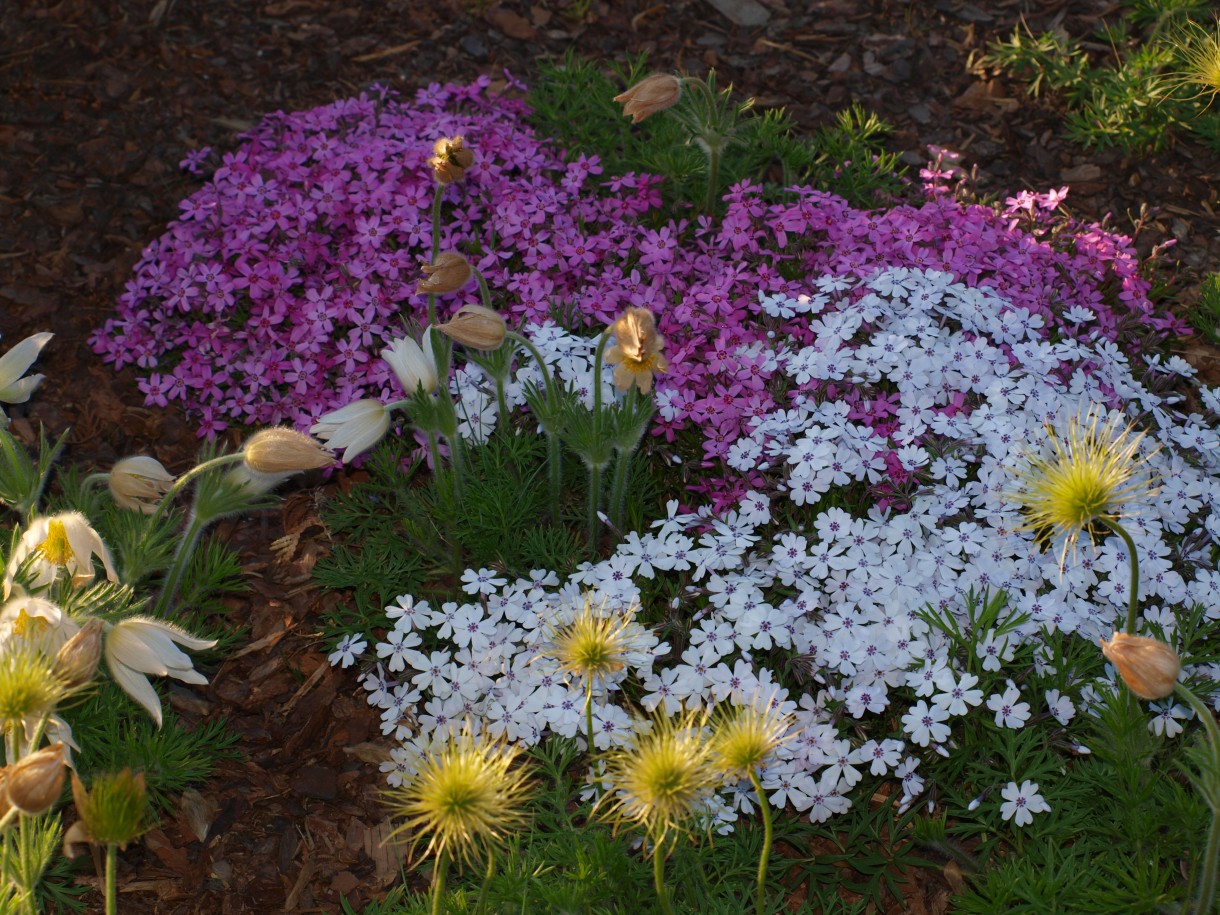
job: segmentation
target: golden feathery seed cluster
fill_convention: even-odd
[[[488,851],[522,826],[526,818],[526,804],[530,787],[525,769],[517,764],[520,748],[484,735],[474,735],[468,722],[461,732],[450,736],[444,744],[418,761],[415,778],[388,794],[394,817],[402,821],[391,835],[408,835],[412,848],[427,840],[424,855],[433,854],[466,862],[485,856]]]
[[[1143,435],[1127,424],[1116,413],[1103,423],[1096,413],[1090,418],[1079,415],[1070,419],[1062,433],[1049,429],[1049,455],[1030,456],[1028,467],[1018,473],[1018,485],[1008,496],[1024,510],[1026,516],[1025,529],[1035,531],[1043,543],[1064,537],[1063,556],[1076,545],[1081,531],[1093,535],[1097,523],[1116,523],[1131,510],[1132,504],[1147,500],[1157,491],[1147,465],[1148,456],[1139,454]]]

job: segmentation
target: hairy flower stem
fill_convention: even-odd
[[[1116,521],[1102,518],[1102,522],[1114,532],[1123,540],[1129,555],[1130,578],[1129,593],[1129,604],[1125,631],[1127,635],[1137,635],[1139,574],[1138,559],[1134,542],[1128,532]]]
[[[705,151],[707,160],[707,194],[705,203],[706,211],[709,214],[714,214],[719,197],[719,180],[720,167],[724,144],[722,140],[716,138],[707,142]]]
[[[610,500],[609,504],[611,522],[621,530],[625,529],[625,509],[627,486],[629,479],[632,455],[632,451],[625,449],[616,450],[615,466],[612,478]]]
[[[673,911],[669,901],[668,893],[664,881],[665,854],[662,841],[655,845],[653,851],[653,867],[654,883],[661,910],[665,915],[673,915]]]
[[[434,189],[434,193],[431,211],[432,223],[432,238],[431,263],[436,263],[440,253],[440,228],[442,200],[445,185],[437,184]],[[436,293],[429,293],[427,302],[429,326],[435,326],[437,322],[436,307]]]
[[[445,873],[448,863],[447,851],[442,850],[438,856],[434,869],[433,884],[432,915],[443,915],[444,908],[443,899],[445,884]]]
[[[596,558],[599,526],[598,514],[601,504],[602,466],[590,462],[589,468],[588,519],[588,537],[590,553]],[[602,434],[602,387],[602,373],[605,349],[610,337],[610,330],[608,329],[600,336],[595,354],[592,379],[594,399],[593,412],[593,441],[599,441]]]
[[[562,491],[562,462],[561,443],[559,437],[554,430],[543,424],[543,430],[548,440],[548,456],[550,487],[551,517],[553,523],[559,523]],[[535,361],[543,378],[548,405],[554,410],[561,401],[550,371],[541,353],[531,341],[514,331],[507,331],[506,339],[522,346],[528,351]]]
[[[594,751],[594,739],[592,705],[592,698],[593,684],[592,677],[588,677],[586,680],[585,710],[588,750],[591,755]]]
[[[758,915],[764,915],[765,911],[766,877],[767,868],[773,837],[773,827],[772,816],[767,798],[755,769],[749,768],[748,773],[752,785],[758,798],[764,826],[764,838],[757,875],[757,898],[756,905]]]
[[[173,560],[163,580],[162,587],[152,611],[153,616],[159,618],[165,617],[172,602],[176,596],[185,572],[204,529],[212,519],[200,517],[193,508],[189,516],[187,528],[181,539]]]
[[[1211,790],[1204,792],[1208,800],[1212,815],[1207,845],[1200,863],[1198,886],[1193,912],[1198,915],[1212,912],[1216,896],[1218,870],[1220,866],[1220,806],[1214,806],[1215,799],[1220,796],[1220,787],[1213,784]],[[1220,781],[1220,730],[1212,710],[1196,693],[1184,684],[1177,683],[1174,691],[1187,702],[1201,722],[1206,733],[1211,756],[1210,763],[1202,777]]]
[[[111,842],[106,848],[105,879],[105,909],[106,915],[117,915],[118,910],[117,901],[117,846]]]
[[[488,862],[477,905],[474,915],[484,915],[491,882],[495,871],[495,858],[494,851],[489,849],[488,852]]]

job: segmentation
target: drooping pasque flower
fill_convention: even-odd
[[[605,363],[615,366],[614,381],[619,391],[626,393],[634,384],[643,395],[651,390],[654,374],[665,372],[670,367],[662,351],[666,340],[657,333],[655,316],[649,310],[641,308],[629,308],[611,327],[617,343],[606,351]]]
[[[148,514],[153,513],[161,499],[171,487],[175,479],[158,460],[149,456],[137,455],[123,458],[116,462],[108,475],[108,485],[116,504],[125,509],[138,511]]]
[[[622,93],[614,97],[614,101],[623,104],[623,115],[632,117],[632,123],[637,123],[657,112],[671,107],[681,99],[682,84],[680,79],[670,74],[654,74],[645,78]]]
[[[438,139],[434,144],[433,155],[428,161],[433,170],[433,176],[438,184],[446,185],[463,179],[467,170],[474,164],[474,153],[466,147],[462,136]]]
[[[1104,656],[1113,663],[1123,681],[1137,697],[1149,700],[1160,699],[1170,695],[1174,690],[1181,667],[1178,655],[1170,646],[1161,640],[1115,632],[1110,640],[1100,639],[1100,645]]]
[[[162,723],[162,709],[160,699],[145,675],[170,676],[183,682],[199,685],[207,684],[207,679],[195,670],[191,658],[176,646],[181,645],[194,650],[213,647],[217,641],[200,639],[169,623],[147,617],[125,618],[112,626],[105,639],[104,654],[111,673],[118,685],[150,713],[159,728]]]
[[[410,337],[396,338],[382,353],[382,358],[393,371],[404,391],[408,396],[413,395],[421,387],[425,393],[433,393],[438,388],[437,364],[430,340],[430,329],[426,329],[424,333],[425,346],[422,346]]]
[[[426,278],[417,283],[417,292],[429,294],[442,294],[460,290],[472,277],[472,269],[466,258],[453,250],[439,253],[434,262],[421,266]]]
[[[1030,456],[1028,466],[1017,474],[1017,486],[1006,495],[1024,509],[1026,517],[1025,528],[1035,531],[1043,543],[1064,537],[1062,557],[1075,546],[1081,532],[1093,533],[1095,523],[1116,523],[1129,511],[1132,504],[1146,500],[1155,494],[1155,487],[1147,468],[1147,457],[1139,455],[1143,435],[1114,414],[1103,423],[1095,412],[1091,418],[1079,414],[1069,419],[1062,433],[1049,429],[1048,454]]]
[[[323,441],[332,449],[343,450],[342,459],[346,463],[370,448],[384,436],[390,425],[389,412],[380,401],[365,398],[358,400],[323,415],[310,429],[311,433]]]
[[[12,404],[25,403],[44,378],[42,374],[25,377],[25,373],[38,357],[43,347],[53,338],[54,334],[47,332],[42,332],[23,339],[0,357],[0,402]],[[7,415],[0,408],[0,428],[7,427],[9,421]]]

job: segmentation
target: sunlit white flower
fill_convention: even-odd
[[[396,338],[381,354],[382,359],[390,366],[406,394],[411,396],[421,387],[427,394],[434,391],[438,388],[437,366],[430,339],[430,329],[425,331],[425,339],[429,341],[427,346],[423,347],[410,337]]]
[[[179,649],[179,645],[195,650],[213,647],[217,641],[198,638],[169,623],[146,617],[130,617],[112,625],[105,642],[104,654],[111,673],[118,685],[149,712],[159,728],[162,723],[162,711],[160,699],[145,675],[170,676],[183,682],[200,685],[206,684],[208,680],[194,669],[191,658]]]
[[[44,378],[42,374],[23,377],[46,344],[55,334],[44,332],[25,338],[0,357],[0,402],[15,404],[25,403]],[[6,428],[9,421],[4,411],[0,408],[0,428]]]
[[[124,458],[116,462],[108,475],[108,485],[116,504],[121,508],[150,514],[155,511],[160,500],[169,490],[175,479],[157,459],[144,455],[137,455]]]
[[[46,656],[53,657],[60,647],[79,631],[79,625],[57,605],[47,600],[17,593],[0,608],[0,651],[18,642],[31,647]]]
[[[100,558],[110,581],[117,582],[118,578],[108,548],[82,513],[66,512],[52,516],[41,516],[34,519],[22,535],[9,560],[4,579],[4,596],[9,597],[16,572],[30,559],[27,586],[36,589],[53,584],[62,569],[70,576],[73,585],[78,587],[92,581],[95,576],[93,556]]]
[[[389,413],[383,404],[374,399],[361,399],[323,415],[311,428],[311,433],[323,441],[333,450],[343,449],[342,460],[347,462],[370,448],[384,436],[390,425]]]

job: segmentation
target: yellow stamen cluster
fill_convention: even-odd
[[[1031,456],[1028,467],[1017,474],[1018,486],[1007,495],[1025,511],[1024,529],[1036,531],[1042,543],[1064,537],[1062,559],[1070,548],[1074,548],[1081,532],[1095,533],[1095,524],[1119,521],[1134,503],[1147,501],[1156,491],[1146,466],[1148,457],[1139,454],[1143,434],[1126,425],[1116,414],[1102,424],[1095,414],[1091,420],[1078,416],[1069,420],[1063,434],[1048,428],[1050,455]]]
[[[392,835],[408,834],[413,847],[426,840],[425,855],[433,853],[465,862],[482,857],[524,823],[529,786],[526,772],[516,764],[520,749],[484,735],[472,736],[469,725],[462,732],[451,736],[447,742],[418,761],[417,774],[411,782],[391,791],[389,797],[394,816],[402,821]]]
[[[34,555],[58,567],[65,568],[75,563],[75,554],[70,544],[65,524],[60,520],[49,520],[46,538],[33,552]]]
[[[721,771],[727,776],[749,777],[751,772],[757,773],[766,763],[771,754],[789,738],[791,719],[774,713],[765,699],[750,704],[734,707],[714,723],[711,744],[714,758]]]
[[[704,721],[690,712],[676,717],[655,716],[647,733],[637,733],[629,745],[611,752],[607,758],[605,777],[612,789],[599,799],[598,806],[606,805],[600,815],[616,825],[631,824],[643,829],[658,849],[671,834],[685,832],[705,814],[705,803],[720,782],[720,774],[712,762],[711,748],[703,733]]]
[[[593,607],[591,601],[587,601],[570,622],[555,627],[542,654],[557,661],[561,671],[575,675],[590,682],[604,680],[625,667],[628,655],[639,648],[640,629],[634,624],[632,612],[620,614]]]
[[[650,392],[655,374],[666,372],[670,366],[662,351],[665,345],[665,339],[657,333],[655,317],[649,310],[640,308],[630,308],[611,326],[617,344],[607,350],[605,356],[606,364],[615,366],[614,379],[616,387],[624,393],[635,385],[643,395]]]

